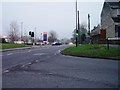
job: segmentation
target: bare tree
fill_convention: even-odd
[[[9,37],[11,41],[12,42],[13,42],[19,39],[19,33],[18,35],[19,31],[19,27],[16,21],[12,21],[10,25]]]
[[[49,36],[48,39],[49,43],[52,43],[56,41],[57,39],[57,33],[56,32],[52,30],[52,31],[49,32]]]
[[[24,44],[28,43],[29,39],[29,35],[28,37],[27,32],[24,32],[24,34],[21,38],[21,41],[25,42],[24,43]]]

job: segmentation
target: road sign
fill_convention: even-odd
[[[48,37],[46,36],[49,36],[45,33],[44,35],[43,33],[43,41],[48,41]]]

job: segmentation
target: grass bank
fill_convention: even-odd
[[[63,54],[68,55],[82,57],[80,56],[85,57],[93,57],[98,58],[96,57],[101,58],[106,58],[115,59],[119,59],[120,61],[120,49],[110,47],[109,50],[108,50],[106,46],[97,44],[92,45],[94,44],[88,45],[90,44],[83,44],[85,45],[81,45],[77,47],[74,46],[70,47],[67,48],[62,51]]]
[[[7,49],[16,48],[29,47],[30,45],[21,44],[17,44],[7,43],[4,43],[0,44],[0,49]]]

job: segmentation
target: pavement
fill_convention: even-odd
[[[4,52],[2,54],[0,57],[2,57],[2,87],[5,88],[118,88],[118,80],[119,82],[118,75],[118,65],[119,61],[115,60],[108,60],[104,59],[76,57],[62,55],[61,56],[60,51],[69,46],[65,45],[60,45],[62,46],[48,46],[36,47],[28,49],[16,50]]]
[[[110,44],[111,47],[115,48],[119,48],[120,50],[120,45],[114,45]]]
[[[1,49],[0,51],[2,52],[9,51],[18,50],[29,49],[37,46],[30,46],[32,47],[28,47],[16,48],[5,49]]]
[[[109,44],[109,46],[115,48],[120,49],[120,45],[114,44]],[[107,44],[104,45],[107,46]]]

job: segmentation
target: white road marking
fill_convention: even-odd
[[[47,54],[45,53],[36,53],[32,55],[38,55],[39,56]]]
[[[25,65],[20,66],[23,67],[25,67]]]
[[[34,61],[37,62],[39,62],[39,60]]]
[[[12,55],[14,53],[8,53],[10,54],[6,54],[8,55]]]
[[[31,52],[31,50],[27,51],[30,52]]]
[[[62,50],[58,50],[54,55],[56,55],[60,53],[61,51]]]
[[[4,73],[8,73],[9,71],[10,70],[5,70]]]
[[[29,62],[28,65],[31,65],[33,63]]]
[[[60,51],[62,50],[58,50],[58,53],[62,52]]]

